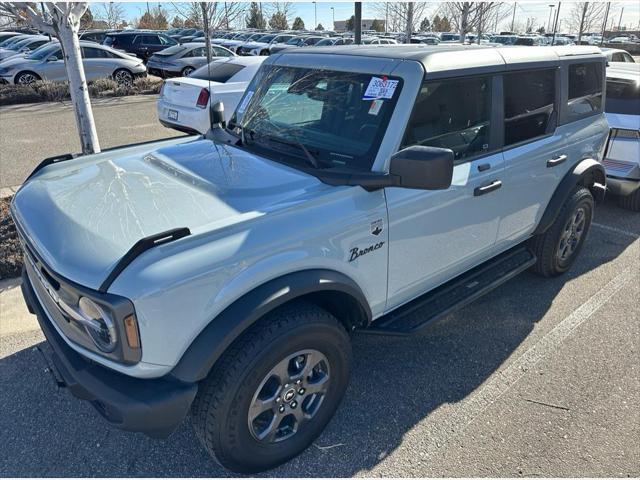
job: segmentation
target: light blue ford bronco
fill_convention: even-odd
[[[606,175],[600,162],[609,128],[602,111],[605,58],[596,47],[523,47],[499,48],[410,45],[301,49],[270,56],[247,89],[229,123],[223,126],[220,104],[211,109],[212,129],[206,134],[125,147],[77,158],[69,155],[43,161],[14,196],[12,212],[24,249],[23,293],[30,310],[37,315],[51,348],[50,358],[57,380],[78,397],[90,401],[110,424],[160,438],[172,432],[188,414],[203,445],[224,466],[237,472],[256,472],[281,464],[304,450],[328,424],[346,390],[350,366],[350,335],[357,330],[399,335],[411,335],[528,268],[548,277],[562,274],[573,264],[588,234],[596,201],[604,197]]]

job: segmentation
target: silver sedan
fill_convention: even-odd
[[[47,80],[62,81],[67,80],[67,75],[60,45],[56,40],[47,45],[43,46],[26,56],[16,56],[0,62],[0,83],[4,83],[28,85],[39,80]],[[146,68],[141,59],[93,42],[84,42],[80,42],[86,79],[90,81],[106,77],[112,78],[121,86],[132,86],[135,77],[146,75]]]
[[[173,46],[156,53],[151,56],[147,62],[147,67],[150,74],[162,77],[167,77],[178,76],[185,77],[201,66],[207,64],[206,47],[203,42],[193,42]],[[216,58],[231,57],[236,56],[233,52],[224,47],[216,45],[212,45],[212,58]]]

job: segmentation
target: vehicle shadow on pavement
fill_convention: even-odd
[[[578,261],[566,276],[546,280],[530,273],[524,273],[478,301],[436,323],[419,336],[404,338],[356,334],[353,341],[354,359],[351,383],[341,407],[322,436],[298,458],[263,475],[292,477],[313,476],[347,477],[372,469],[401,445],[406,433],[440,407],[464,400],[506,363],[545,315],[563,287],[568,283],[617,258],[636,239],[594,227]],[[28,347],[0,360],[0,443],[3,449],[0,476],[234,476],[213,462],[198,442],[188,420],[166,441],[152,440],[140,434],[125,433],[106,425],[89,404],[75,399],[66,391],[54,385],[36,348]],[[574,310],[584,300],[569,298],[558,309],[560,318],[545,322],[552,326]],[[614,219],[620,212],[606,204],[603,210],[597,210],[596,221]],[[406,452],[408,461],[420,452]],[[429,472],[433,475],[446,475],[446,472]],[[12,337],[4,337],[2,341],[13,342]]]

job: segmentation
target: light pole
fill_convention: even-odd
[[[312,1],[312,2],[314,5],[314,30],[316,30],[318,24],[317,21],[317,3],[316,1]]]
[[[624,10],[624,7],[622,7],[620,14],[618,26],[618,32],[620,32],[621,28],[621,22]]]
[[[551,7],[550,8],[549,19],[548,18],[547,32],[551,30],[551,22],[553,10],[555,5],[551,4],[547,6]]]
[[[330,7],[330,8],[332,11],[332,19],[333,23],[332,30],[335,31],[335,9],[334,7]]]

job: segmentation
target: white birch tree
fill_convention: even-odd
[[[18,2],[1,2],[0,7],[0,13],[17,20],[21,19],[33,27],[45,33],[56,36],[60,42],[66,69],[72,103],[74,107],[76,122],[83,154],[96,153],[100,152],[99,142],[88,91],[86,78],[81,55],[78,33],[80,26],[80,19],[89,6],[89,2],[80,2],[58,3],[49,2],[43,3],[43,11],[38,10],[34,3]]]

